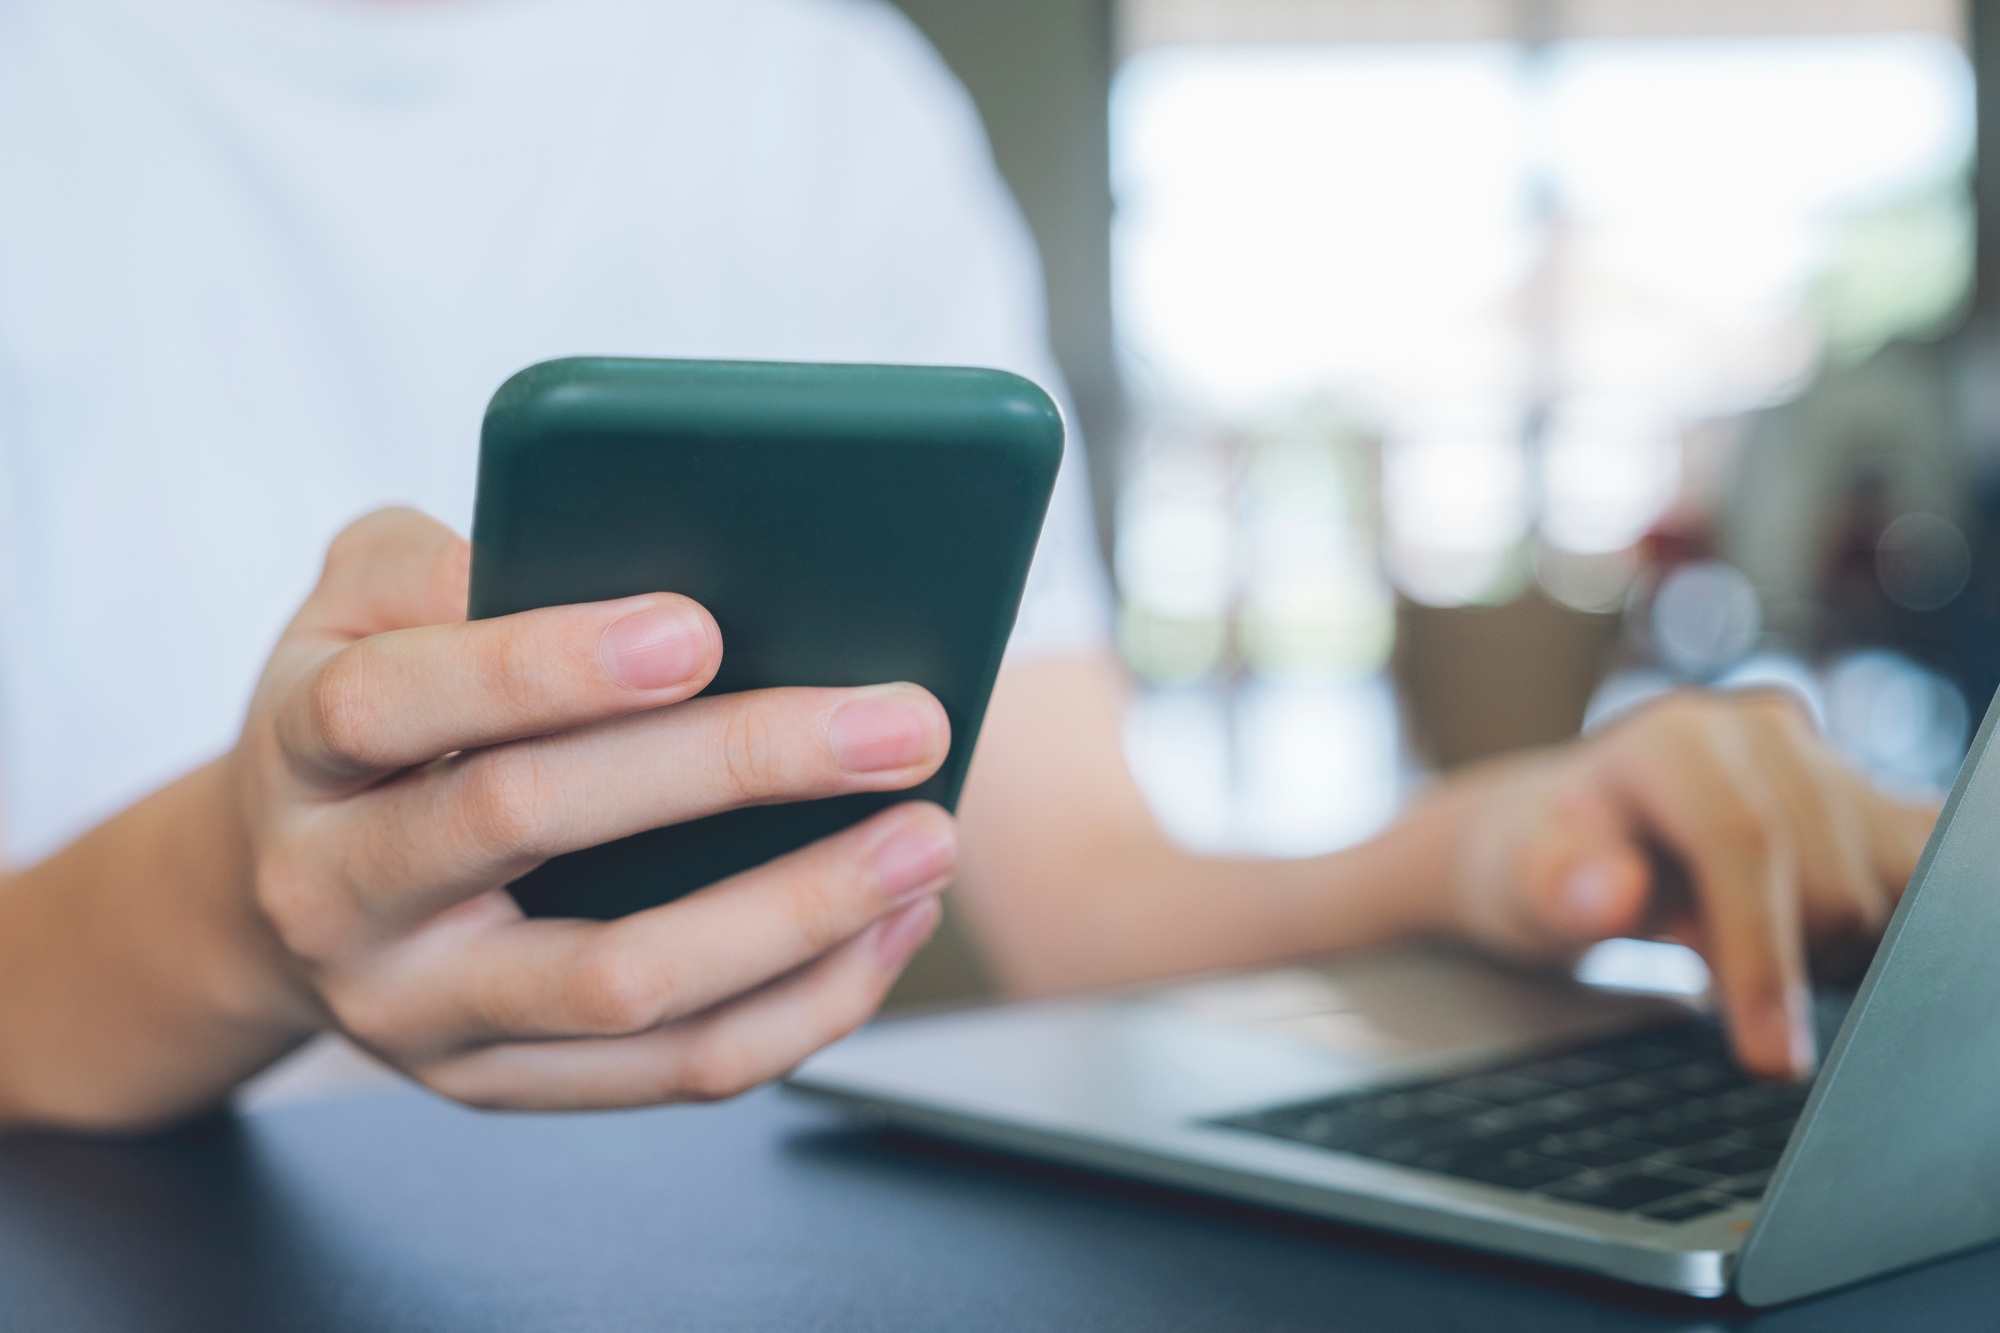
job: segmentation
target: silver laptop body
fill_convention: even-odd
[[[1691,1294],[1777,1304],[2000,1239],[2000,762],[1989,753],[1999,707],[1989,711],[1920,865],[1809,1092],[1732,1082],[1715,1028],[1678,1001],[1607,993],[1569,981],[1512,974],[1460,953],[1414,949],[1196,980],[1101,996],[884,1021],[817,1055],[792,1076],[790,1087],[898,1126],[1354,1223],[1520,1256]],[[1467,1156],[1489,1130],[1497,1151]],[[1699,1140],[1704,1116],[1721,1137]]]

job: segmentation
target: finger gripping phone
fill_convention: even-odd
[[[529,915],[608,919],[660,904],[806,845],[893,804],[916,798],[954,808],[1018,606],[1063,452],[1063,424],[1054,402],[1030,381],[1000,371],[964,368],[579,358],[540,363],[513,376],[495,393],[484,419],[474,522],[470,614],[474,619],[660,591],[689,595],[712,612],[723,634],[723,664],[705,695],[781,686],[857,686],[912,680],[937,696],[951,720],[951,748],[940,771],[916,789],[738,809],[553,858],[509,887]]]

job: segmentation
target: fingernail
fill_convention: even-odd
[[[700,613],[682,602],[643,609],[616,621],[603,632],[599,656],[609,674],[630,689],[649,690],[685,683],[703,668],[707,655],[707,626]]]
[[[1594,933],[1601,929],[1615,907],[1616,886],[1614,869],[1602,862],[1589,862],[1572,871],[1559,889],[1559,907],[1568,925],[1579,933]]]
[[[1754,1012],[1751,1020],[1752,1030],[1744,1035],[1754,1038],[1752,1044],[1767,1051],[1783,1050],[1786,1072],[1795,1079],[1804,1079],[1813,1073],[1816,1062],[1816,1041],[1809,1022],[1799,1009],[1778,1003]]]
[[[928,898],[901,909],[878,924],[874,942],[879,958],[884,966],[892,969],[901,967],[932,933],[942,913],[937,900]]]
[[[935,746],[935,710],[928,700],[911,689],[895,688],[888,692],[868,695],[847,702],[835,711],[830,721],[830,734],[836,760],[845,771],[857,774],[884,772],[908,767],[929,758]]]
[[[926,821],[899,831],[886,840],[876,853],[875,870],[883,896],[892,901],[941,889],[956,867],[956,837],[951,825]]]

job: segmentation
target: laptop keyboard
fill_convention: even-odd
[[[1754,1082],[1735,1067],[1718,1024],[1701,1022],[1660,1029],[1458,1077],[1346,1094],[1225,1118],[1213,1124],[1671,1224],[1688,1221],[1761,1197],[1811,1087]]]

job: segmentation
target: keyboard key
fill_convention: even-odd
[[[1404,1122],[1429,1118],[1424,1109],[1426,1095],[1407,1092],[1395,1092],[1373,1098],[1364,1105],[1368,1112],[1386,1121]]]
[[[1802,1108],[1811,1093],[1811,1083],[1758,1083],[1750,1086],[1737,1095],[1747,1099],[1794,1108]]]
[[[1624,1108],[1598,1106],[1588,1097],[1575,1093],[1567,1093],[1512,1108],[1522,1124],[1541,1124],[1547,1132],[1568,1132],[1597,1127],[1625,1117],[1628,1113]]]
[[[1539,1108],[1541,1103],[1527,1103],[1522,1105],[1491,1108],[1465,1120],[1480,1136],[1492,1136],[1511,1133],[1520,1130],[1538,1130],[1548,1119]]]
[[[1680,1223],[1711,1214],[1733,1206],[1738,1201],[1730,1197],[1703,1194],[1674,1199],[1640,1208],[1640,1215],[1665,1223]]]
[[[1376,1159],[1450,1172],[1456,1162],[1489,1157],[1506,1150],[1522,1148],[1543,1137],[1543,1130],[1535,1126],[1502,1133],[1476,1134],[1474,1126],[1462,1124],[1429,1126],[1423,1130],[1356,1146],[1349,1151]]]
[[[1723,1096],[1722,1114],[1740,1124],[1749,1125],[1785,1118],[1796,1118],[1810,1089],[1787,1086],[1762,1085],[1743,1088]]]
[[[1523,1076],[1564,1088],[1577,1089],[1588,1087],[1620,1077],[1626,1072],[1613,1065],[1578,1056],[1567,1056],[1541,1061],[1521,1068],[1518,1072]]]
[[[1767,1171],[1776,1165],[1780,1154],[1772,1149],[1726,1143],[1718,1146],[1721,1151],[1707,1151],[1697,1155],[1681,1154],[1679,1160],[1688,1165],[1726,1177],[1738,1176],[1759,1171]]]
[[[1473,1137],[1464,1125],[1443,1124],[1430,1126],[1418,1132],[1401,1134],[1389,1139],[1363,1146],[1355,1150],[1363,1155],[1400,1164],[1429,1166],[1449,1160],[1455,1155],[1453,1151],[1466,1145]]]
[[[1620,1138],[1594,1129],[1574,1134],[1550,1136],[1536,1144],[1537,1151],[1546,1156],[1590,1167],[1622,1165],[1650,1155],[1656,1150],[1651,1144]]]
[[[1639,1141],[1644,1141],[1643,1128],[1646,1117],[1628,1115],[1601,1124],[1595,1127],[1598,1131],[1617,1138]]]
[[[1647,1040],[1669,1045],[1695,1054],[1706,1055],[1725,1054],[1727,1047],[1726,1037],[1720,1023],[1711,1021],[1696,1021],[1658,1030],[1648,1035]]]
[[[1429,1118],[1463,1117],[1478,1114],[1487,1109],[1483,1102],[1456,1095],[1444,1090],[1434,1090],[1414,1097],[1412,1103],[1416,1114]]]
[[[1619,1212],[1629,1211],[1690,1192],[1692,1186],[1685,1180],[1641,1172],[1611,1179],[1575,1181],[1551,1187],[1543,1191],[1550,1197]]]
[[[1638,1077],[1664,1092],[1686,1095],[1731,1089],[1743,1085],[1746,1081],[1743,1075],[1718,1059],[1713,1062],[1699,1062],[1687,1064]]]
[[[1340,1149],[1360,1144],[1394,1133],[1398,1127],[1384,1124],[1373,1117],[1324,1113],[1307,1117],[1289,1126],[1273,1126],[1273,1131],[1327,1148]]]
[[[1766,1192],[1771,1175],[1771,1171],[1760,1171],[1728,1183],[1722,1187],[1724,1191],[1740,1199],[1759,1199]]]
[[[1662,1173],[1687,1180],[1691,1187],[1696,1184],[1712,1187],[1720,1187],[1726,1179],[1723,1175],[1703,1169],[1680,1164],[1671,1164],[1655,1162],[1654,1164],[1662,1168]]]
[[[1557,1090],[1551,1084],[1512,1073],[1493,1073],[1456,1079],[1442,1086],[1455,1095],[1497,1106],[1505,1106],[1546,1096]]]
[[[1570,1163],[1555,1161],[1522,1151],[1515,1151],[1492,1157],[1477,1159],[1456,1165],[1449,1174],[1476,1181],[1526,1191],[1580,1175],[1582,1169]]]
[[[1504,1150],[1529,1147],[1548,1135],[1545,1125],[1531,1124],[1484,1132],[1467,1141],[1468,1155],[1490,1155]]]
[[[1631,1072],[1644,1072],[1653,1071],[1685,1063],[1693,1057],[1689,1051],[1668,1041],[1644,1039],[1610,1044],[1592,1051],[1592,1058]]]
[[[1736,1137],[1741,1141],[1752,1145],[1781,1151],[1788,1142],[1797,1120],[1793,1117],[1781,1120],[1773,1120],[1746,1130],[1739,1131]]]
[[[1683,1148],[1717,1142],[1731,1131],[1729,1125],[1706,1118],[1689,1119],[1680,1114],[1662,1114],[1649,1118],[1642,1124],[1638,1137],[1664,1148]]]

